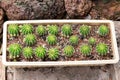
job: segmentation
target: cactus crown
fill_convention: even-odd
[[[68,24],[64,24],[62,27],[62,33],[66,36],[70,35],[72,32],[72,30],[71,25]]]
[[[53,45],[57,43],[57,37],[54,35],[48,35],[47,40],[47,42],[51,45]]]
[[[18,36],[19,32],[19,28],[17,24],[10,24],[8,27],[8,33],[12,36]]]
[[[72,45],[74,45],[78,44],[79,39],[78,36],[74,35],[72,36],[71,36],[69,40]]]
[[[58,49],[54,48],[50,48],[52,49],[49,49],[48,53],[48,57],[52,60],[56,60],[58,58],[59,54],[59,53]]]
[[[38,58],[42,58],[43,59],[45,57],[46,53],[46,49],[41,46],[38,46],[35,50],[35,54]]]
[[[102,36],[106,36],[109,32],[109,30],[107,26],[103,25],[101,25],[98,30],[99,35]]]
[[[30,47],[27,47],[23,48],[23,56],[26,58],[32,58],[33,52],[32,48]]]
[[[45,35],[46,31],[44,27],[45,26],[40,25],[36,28],[36,33],[37,31],[38,35],[43,36],[41,35]]]
[[[80,51],[83,55],[88,56],[86,55],[90,55],[91,51],[91,47],[89,45],[85,44],[80,47]]]
[[[89,37],[89,44],[94,45],[96,42],[95,38],[91,37],[90,39]]]
[[[35,35],[31,34],[27,34],[24,39],[25,44],[29,46],[33,45],[36,41],[36,39]]]
[[[71,57],[73,55],[74,51],[74,47],[70,45],[66,45],[68,46],[64,47],[64,54],[69,57]]]
[[[22,49],[20,45],[16,43],[12,44],[10,44],[8,50],[10,54],[11,59],[12,58],[16,58],[19,57]]]
[[[97,51],[99,55],[106,55],[108,51],[108,46],[107,45],[103,43],[99,43],[96,47],[96,51]]]
[[[26,35],[27,34],[31,34],[33,31],[33,26],[30,24],[23,24],[23,27],[22,25],[21,30],[22,34]]]
[[[56,25],[48,25],[49,29],[49,33],[55,35],[59,34],[58,33],[58,26]]]
[[[80,26],[80,32],[85,38],[90,32],[90,30],[89,26],[85,25],[81,25],[83,26]]]

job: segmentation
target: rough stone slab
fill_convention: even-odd
[[[3,66],[2,61],[2,57],[0,55],[0,80],[5,80],[5,66]]]
[[[120,57],[120,21],[116,21],[114,22],[116,27],[116,31],[117,43],[119,55]],[[120,80],[120,60],[118,63],[114,65],[116,76],[116,80]]]

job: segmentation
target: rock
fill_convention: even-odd
[[[17,20],[32,19],[56,19],[56,18],[58,19],[63,17],[64,15],[65,10],[64,5],[64,1],[62,0],[31,0],[33,1],[29,0],[1,0],[1,6],[6,12],[6,16],[7,14],[8,19],[13,20]]]
[[[4,13],[3,9],[0,8],[0,34],[2,33],[2,25],[4,21]],[[1,36],[2,35],[0,35],[0,36]],[[1,39],[1,38],[0,37],[0,39]]]
[[[67,12],[67,14],[68,14],[70,18],[81,18],[86,16],[92,7],[92,1],[90,0],[64,0],[65,2],[65,8]]]

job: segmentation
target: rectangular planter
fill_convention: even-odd
[[[4,65],[9,66],[20,66],[24,67],[28,66],[26,67],[31,66],[37,66],[42,67],[47,66],[45,67],[52,66],[93,66],[98,65],[113,64],[117,63],[119,60],[118,50],[117,45],[115,33],[115,28],[113,22],[108,20],[24,20],[22,21],[8,21],[4,23],[3,36],[3,53],[2,60]],[[41,61],[37,62],[39,61],[35,62],[37,61],[31,62],[13,62],[7,61],[6,56],[7,58],[6,46],[7,48],[7,25],[9,24],[13,24],[11,23],[21,24],[25,23],[38,24],[59,24],[57,23],[62,24],[66,23],[75,24],[108,24],[110,28],[111,42],[111,48],[113,52],[112,55],[113,53],[113,57],[112,59],[104,60],[105,59],[101,60],[82,60],[76,61],[78,60],[72,61]]]

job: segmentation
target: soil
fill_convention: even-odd
[[[71,57],[66,57],[63,52],[63,48],[67,45],[70,45],[69,40],[70,35],[66,37],[62,35],[61,31],[61,27],[63,24],[64,23],[58,24],[59,23],[55,24],[59,26],[59,32],[57,36],[57,44],[52,46],[50,45],[46,42],[46,38],[48,34],[48,32],[46,35],[42,36],[38,36],[36,33],[35,28],[36,30],[36,27],[40,24],[31,24],[34,26],[34,30],[33,34],[35,34],[36,36],[36,38],[37,42],[32,46],[30,46],[34,49],[38,46],[43,46],[48,50],[50,48],[55,47],[59,49],[59,58],[55,61],[73,61],[88,60],[108,60],[113,58],[113,54],[111,40],[111,36],[109,31],[109,34],[107,36],[103,37],[98,35],[98,27],[103,24],[86,24],[85,22],[85,25],[89,25],[91,27],[91,31],[89,35],[86,37],[81,36],[79,32],[79,27],[84,24],[79,23],[81,24],[73,24],[73,23],[71,24],[72,28],[72,30],[73,30],[71,35],[78,35],[79,37],[79,41],[78,45],[74,46],[75,50],[74,55]],[[88,56],[86,56],[82,55],[80,51],[79,50],[81,45],[83,44],[87,44],[90,37],[94,37],[96,40],[96,44],[92,46],[92,50],[90,55]],[[22,48],[26,47],[26,46],[23,41],[24,35],[23,35],[20,33],[18,37],[10,37],[9,33],[7,36],[7,48],[10,44],[17,43],[21,44]],[[95,47],[97,46],[95,45],[99,43],[102,42],[108,45],[109,46],[109,50],[107,54],[108,55],[102,56],[98,55],[98,52],[97,54]],[[41,59],[37,58],[33,53],[33,58],[31,59],[25,59],[22,54],[22,52],[20,56],[20,57],[15,60],[18,61],[23,61],[21,62],[28,61],[52,61],[47,57],[47,53],[46,56],[44,59]],[[9,53],[7,50],[7,61],[16,61],[14,60],[9,58]],[[108,26],[108,27],[110,31],[109,25],[110,24],[105,23],[104,25]],[[49,29],[45,26],[48,25],[49,24],[41,24],[44,25],[46,29],[47,30]],[[51,25],[50,22],[49,25]],[[19,25],[21,25],[20,23]]]

